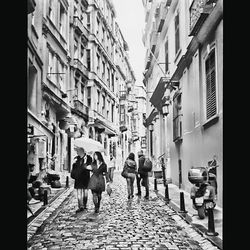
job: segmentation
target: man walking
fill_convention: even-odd
[[[144,197],[145,199],[149,199],[149,187],[148,172],[144,172],[142,169],[145,161],[145,157],[142,150],[138,152],[138,172],[136,176],[137,183],[137,187],[138,193],[135,195],[141,196],[141,185],[145,187],[145,191],[146,193]],[[141,182],[142,179],[142,184]]]

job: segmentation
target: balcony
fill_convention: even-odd
[[[28,0],[27,3],[27,14],[29,14],[33,12],[34,12],[36,4],[35,0]]]
[[[75,100],[73,101],[74,103],[74,109],[79,112],[83,115],[84,115],[88,117],[89,109],[88,107],[83,104],[80,100]]]
[[[78,16],[74,16],[73,19],[73,26],[74,26],[76,30],[78,30],[79,33],[84,35],[87,39],[89,35],[89,32],[87,28],[85,28],[84,24],[82,22],[79,18]]]
[[[190,32],[189,36],[195,36],[199,31],[202,25],[211,12],[214,7],[213,3],[211,1],[207,0],[194,0],[189,10],[190,12]]]
[[[88,77],[88,72],[89,72],[87,68],[78,58],[74,58],[73,62],[73,66],[74,68],[79,70],[81,72],[86,76]]]

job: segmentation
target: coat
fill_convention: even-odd
[[[100,192],[105,191],[105,183],[104,174],[106,177],[107,183],[109,180],[109,175],[108,177],[107,167],[106,163],[101,163],[101,164],[98,168],[96,165],[92,165],[93,170],[93,173],[90,179],[89,183],[88,188],[95,192]]]
[[[126,168],[128,173],[132,173],[136,174],[137,168],[136,162],[130,159],[126,159],[125,163],[124,164],[124,168]]]
[[[138,169],[138,173],[143,177],[147,177],[148,175],[148,173],[143,171],[142,168],[144,164],[145,160],[145,156],[143,155],[141,155],[138,160],[138,166],[139,164]]]
[[[76,170],[80,170],[81,171],[77,171],[77,175],[75,179],[74,188],[77,189],[87,189],[90,177],[90,170],[88,170],[86,169],[87,165],[90,165],[92,160],[90,156],[87,155],[82,158],[79,156],[76,157],[76,161],[74,164],[73,162],[72,171]]]

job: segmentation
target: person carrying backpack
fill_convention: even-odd
[[[147,199],[149,199],[149,186],[148,171],[144,171],[144,164],[146,159],[144,155],[142,150],[138,152],[138,172],[136,176],[137,183],[137,187],[138,193],[135,195],[141,196],[141,185],[145,187],[145,194],[144,198]]]

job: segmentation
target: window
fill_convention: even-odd
[[[177,54],[180,48],[180,44],[179,29],[179,13],[178,13],[175,18],[175,54]]]
[[[81,49],[80,54],[81,58],[80,59],[83,64],[84,60],[84,47],[81,43]]]
[[[64,78],[65,76],[64,67],[63,62],[62,64],[59,60],[58,63],[58,72],[59,70],[58,75],[58,80],[60,88],[64,93],[66,91],[65,86]]]
[[[66,35],[66,12],[63,6],[62,5],[61,3],[60,5],[60,14],[59,29],[60,33],[64,38]]]
[[[97,73],[99,73],[100,67],[100,57],[97,53],[96,56],[97,54]]]
[[[102,104],[103,102],[102,109],[102,113],[104,116],[105,110],[105,96],[103,94],[102,99]]]
[[[108,85],[110,88],[110,70],[111,69],[107,68],[107,79]]]
[[[91,57],[90,53],[90,49],[88,49],[86,50],[87,56],[87,68],[90,72],[91,70],[91,59],[90,55]]]
[[[112,73],[111,76],[112,91],[114,92],[114,73]]]
[[[49,0],[49,17],[51,21],[55,24],[56,18],[56,9],[57,11],[56,1],[54,0]]]
[[[168,48],[168,39],[165,44],[165,72],[167,73],[169,69],[169,63]]]
[[[213,49],[208,56],[205,62],[206,85],[206,118],[208,119],[216,115],[217,111],[216,91],[216,79],[215,60],[215,49]]]
[[[76,38],[74,40],[74,58],[77,59],[78,57],[78,42]]]
[[[85,85],[81,84],[81,99],[79,99],[83,102],[81,103],[84,103],[84,86]]]
[[[87,103],[88,107],[91,107],[91,87],[87,87]]]
[[[105,81],[105,62],[102,62],[102,67],[103,71],[102,73],[102,77]]]
[[[112,104],[111,107],[111,121],[114,122],[114,104]]]
[[[120,121],[121,123],[125,123],[125,106],[124,105],[120,105]],[[113,108],[113,105],[112,106]]]
[[[100,108],[99,109],[100,100],[100,92],[101,91],[97,90],[97,111],[100,112],[100,109],[99,111]]]
[[[90,13],[87,13],[87,27],[90,31],[91,26],[90,19]]]
[[[182,117],[181,110],[181,94],[178,94],[173,100],[173,141],[175,141],[182,138],[182,124],[181,115]]]
[[[97,24],[96,33],[98,36],[99,32],[99,28],[100,22],[98,18],[95,20],[97,20]]]

